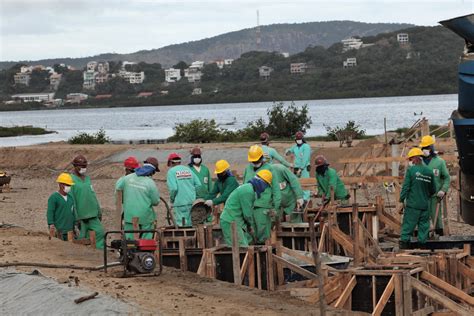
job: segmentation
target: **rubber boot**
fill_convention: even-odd
[[[403,241],[400,240],[399,243],[399,249],[410,249],[410,247],[409,242]]]
[[[443,228],[437,228],[436,230],[435,228],[435,233],[439,236],[443,236],[444,234],[444,232]]]

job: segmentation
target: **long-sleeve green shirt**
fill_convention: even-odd
[[[303,199],[303,191],[299,181],[298,177],[286,167],[280,164],[272,165],[274,175],[278,176],[279,180],[279,186],[281,193],[281,197],[282,203],[288,201],[293,194],[296,199]]]
[[[152,207],[159,204],[160,198],[158,189],[155,183],[151,177],[139,176],[133,173],[119,179],[116,184],[116,190],[123,191],[123,203],[124,219],[126,223],[132,223],[132,217],[138,217],[140,226],[150,224],[156,219],[156,214]]]
[[[400,195],[400,202],[405,202],[406,207],[421,210],[428,210],[430,197],[436,192],[435,187],[433,171],[429,169],[425,164],[410,166],[406,172],[404,181]]]
[[[198,187],[196,191],[196,198],[205,198],[205,197],[212,189],[212,181],[209,170],[205,165],[201,164],[199,170],[195,166],[191,164],[189,167],[196,176],[197,176],[201,183],[201,186]]]
[[[280,180],[277,174],[273,174],[273,165],[268,163],[264,163],[258,170],[254,170],[253,164],[249,164],[244,170],[243,183],[246,183],[255,176],[258,171],[263,170],[269,170],[272,174],[272,185],[265,190],[257,201],[255,201],[255,207],[267,209],[279,209],[281,204],[281,192],[279,186]]]
[[[95,192],[92,186],[91,181],[89,176],[85,176],[84,180],[74,174],[72,176],[74,184],[71,188],[71,192],[70,193],[73,197],[75,203],[75,207],[77,215],[77,219],[82,220],[101,216],[101,211],[99,203]]]
[[[226,202],[226,201],[230,195],[235,189],[239,187],[239,183],[237,181],[234,176],[229,176],[223,181],[218,180],[214,183],[212,191],[204,198],[207,200],[211,199],[214,205],[218,205]]]
[[[443,159],[436,155],[431,159],[427,165],[427,167],[433,171],[435,187],[437,192],[442,191],[446,193],[449,189],[450,183],[450,177],[449,172],[447,168],[446,163]]]
[[[226,221],[230,223],[236,221],[237,225],[240,225],[241,227],[246,224],[253,228],[255,227],[254,217],[253,215],[254,203],[256,200],[256,195],[253,188],[252,184],[247,183],[242,185],[233,191],[230,195],[225,204],[224,209],[220,217],[221,221]]]
[[[344,184],[338,175],[335,169],[329,167],[323,175],[316,173],[317,184],[318,186],[318,194],[323,195],[327,198],[331,198],[331,187],[334,188],[335,199],[340,200],[346,199],[348,193],[346,189]]]
[[[266,145],[263,145],[261,146],[264,152],[264,156],[267,162],[269,163],[273,163],[273,160],[277,160],[278,161],[282,164],[287,167],[289,167],[292,165],[284,158],[273,148]]]
[[[177,165],[168,170],[167,177],[167,184],[171,201],[174,207],[178,207],[182,206],[191,205],[196,199],[196,190],[201,184],[201,183],[197,176],[191,171],[189,167],[181,165]]]
[[[74,225],[76,219],[74,207],[74,202],[73,197],[69,194],[63,197],[59,192],[55,192],[48,198],[47,219],[48,225],[53,225],[62,233],[66,233],[69,231],[73,231]]]
[[[293,153],[295,157],[294,162],[294,167],[300,169],[304,169],[310,166],[311,154],[311,148],[307,143],[303,143],[303,144],[299,146],[296,144],[294,145],[290,148],[286,150],[286,153]]]

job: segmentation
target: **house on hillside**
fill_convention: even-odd
[[[54,93],[26,93],[22,94],[16,94],[11,96],[13,100],[24,102],[26,103],[31,102],[52,102],[54,99]]]
[[[84,71],[83,74],[83,88],[87,90],[91,90],[95,89],[96,81],[96,79],[95,79],[98,74],[98,72],[92,71]]]
[[[347,58],[346,61],[343,61],[343,68],[349,68],[357,66],[357,60],[354,56],[354,58]]]
[[[290,73],[293,74],[299,74],[304,73],[307,71],[308,67],[309,66],[305,63],[291,63],[290,66]]]
[[[150,97],[155,93],[151,92],[141,92],[136,96],[139,98],[146,98]]]
[[[173,83],[179,81],[181,78],[181,71],[180,69],[170,68],[169,69],[165,69],[165,81],[169,83]]]
[[[273,68],[266,66],[262,66],[258,68],[259,72],[259,77],[265,80],[269,79],[271,74],[272,71],[273,73]]]
[[[75,104],[73,103],[79,104],[83,101],[88,99],[88,95],[87,94],[79,93],[70,93],[66,95],[66,103],[68,103]]]
[[[50,82],[50,86],[52,90],[56,91],[58,88],[62,78],[62,74],[54,73],[52,74],[51,74],[49,78]]]
[[[141,72],[132,72],[121,70],[118,75],[124,79],[131,84],[141,84],[143,83],[145,79],[145,75],[143,71]]]
[[[342,51],[343,53],[353,49],[357,50],[361,48],[363,44],[363,41],[360,39],[352,37],[349,38],[341,40],[341,42],[343,45],[343,49]]]
[[[23,72],[19,72],[14,75],[14,80],[15,84],[21,84],[27,86],[28,86],[31,79],[31,73]]]
[[[398,33],[397,36],[397,41],[401,44],[408,44],[409,42],[409,35],[406,33]]]

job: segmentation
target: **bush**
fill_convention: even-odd
[[[42,128],[29,126],[16,126],[12,127],[0,127],[0,137],[10,137],[14,136],[31,135],[40,135],[54,133],[53,131],[49,131]]]
[[[308,107],[306,104],[300,109],[292,102],[286,109],[283,102],[278,102],[269,109],[267,111],[269,122],[266,131],[275,138],[291,138],[299,131],[306,132],[306,129],[310,128],[312,121],[309,115]]]
[[[178,123],[174,128],[176,134],[169,138],[169,141],[175,141],[193,143],[204,143],[214,141],[216,141],[220,138],[224,131],[220,129],[214,119],[209,120],[205,119],[201,120],[197,119],[187,123]]]
[[[97,133],[93,134],[89,134],[84,132],[76,135],[70,138],[68,141],[69,144],[102,144],[109,143],[111,140],[106,134],[104,130],[100,129]]]
[[[345,127],[341,127],[337,126],[333,128],[326,126],[327,134],[330,139],[334,141],[340,141],[340,147],[347,142],[349,146],[353,139],[361,139],[365,138],[366,131],[359,126],[361,125],[356,125],[355,121],[349,120]]]

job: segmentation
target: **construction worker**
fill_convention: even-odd
[[[136,169],[140,167],[138,160],[134,156],[130,156],[124,160],[125,174],[126,175],[128,175],[135,172],[135,168]]]
[[[175,153],[171,153],[168,157],[168,165],[169,169],[167,175],[167,184],[170,196],[170,199],[173,205],[173,211],[175,224],[181,227],[184,226],[192,226],[191,211],[192,205],[196,198],[196,191],[201,185],[201,183],[197,176],[193,173],[189,167],[181,165],[181,156]]]
[[[263,243],[270,237],[271,231],[271,226],[273,213],[272,210],[279,210],[281,205],[281,192],[279,186],[279,179],[277,175],[273,175],[271,188],[269,187],[262,193],[262,197],[256,200],[254,207],[254,216],[256,228],[255,236],[258,243]],[[246,183],[255,177],[256,173],[262,170],[268,170],[273,173],[273,165],[265,162],[264,153],[261,147],[257,145],[250,146],[248,153],[248,161],[251,163],[245,168],[243,178],[243,183]]]
[[[104,229],[101,220],[102,214],[96,194],[92,186],[90,177],[86,175],[88,163],[86,158],[82,155],[77,155],[72,162],[74,169],[72,176],[74,184],[71,189],[71,194],[74,199],[77,218],[80,222],[80,239],[85,238],[89,238],[89,232],[94,230],[96,237],[96,249],[103,249],[104,243]]]
[[[400,248],[404,249],[408,248],[411,236],[412,236],[416,226],[418,226],[418,242],[422,245],[426,242],[429,233],[430,221],[429,205],[431,196],[435,193],[435,185],[434,176],[432,170],[422,163],[423,151],[419,148],[413,148],[408,152],[408,156],[410,167],[406,170],[405,178],[400,195],[400,202],[404,204],[404,213],[400,236]]]
[[[450,176],[445,161],[437,155],[434,147],[435,139],[431,136],[423,136],[419,146],[423,152],[423,161],[433,172],[436,190],[436,194],[431,197],[429,208],[431,219],[435,225],[435,232],[439,235],[443,235],[443,225],[442,216],[443,212],[441,200],[445,197],[450,185]],[[439,202],[438,212],[436,215],[436,210]]]
[[[224,204],[230,195],[239,185],[235,177],[231,172],[229,163],[225,160],[218,160],[215,165],[215,170],[214,172],[217,176],[217,180],[214,184],[212,191],[206,196],[206,200],[205,204],[210,207],[216,206],[217,205]]]
[[[124,230],[134,230],[133,222],[133,218],[138,218],[138,230],[153,230],[156,218],[156,214],[152,207],[159,204],[160,198],[158,189],[152,177],[155,173],[160,171],[157,158],[152,157],[148,157],[144,162],[143,166],[138,168],[132,173],[120,179],[116,185],[116,191],[123,191]],[[139,238],[146,239],[153,239],[153,233],[143,233]],[[125,235],[127,239],[133,239],[133,232]]]
[[[347,191],[344,184],[337,173],[335,169],[329,167],[329,164],[324,156],[318,155],[315,160],[316,171],[316,175],[318,190],[317,196],[323,198],[323,203],[328,203],[331,199],[331,187],[334,191],[334,196],[336,200],[340,200],[344,202],[348,200],[350,196]]]
[[[253,178],[233,191],[230,195],[225,204],[224,209],[220,217],[220,226],[222,230],[225,243],[230,246],[232,243],[232,223],[235,222],[239,241],[239,246],[246,247],[256,239],[254,234],[255,230],[255,223],[253,214],[255,205],[256,202],[263,197],[263,193],[272,182],[272,173],[268,170],[260,170]]]
[[[295,209],[301,210],[303,206],[304,202],[303,197],[303,191],[299,182],[298,178],[286,167],[280,164],[273,164],[272,167],[273,176],[278,177],[279,181],[279,188],[281,192],[281,206],[277,213],[277,216],[280,220],[283,214],[283,213],[290,216],[290,222],[295,223],[302,223],[302,218],[301,214],[294,213]]]
[[[73,232],[76,218],[73,198],[70,193],[71,188],[74,184],[73,180],[70,174],[66,173],[61,173],[58,177],[56,181],[58,183],[59,189],[50,196],[48,200],[47,216],[47,220],[50,232],[50,235],[57,236],[62,240],[66,241],[68,237],[68,232]]]
[[[286,167],[291,169],[292,165],[291,163],[290,163],[277,152],[274,148],[270,147],[269,146],[269,141],[270,137],[268,133],[265,132],[260,135],[260,138],[261,146],[264,152],[264,156],[267,163],[273,163],[273,159],[274,159],[278,161]]]
[[[295,145],[285,151],[286,155],[293,154],[295,158],[294,159],[293,167],[295,175],[299,178],[310,178],[310,171],[311,149],[304,139],[304,136],[303,132],[299,131],[295,134]],[[308,202],[310,198],[310,191],[306,189],[303,193],[303,198],[305,202]]]
[[[209,169],[202,163],[201,148],[196,147],[191,150],[191,160],[188,166],[198,178],[201,182],[201,186],[196,190],[196,198],[204,198],[208,195],[212,188],[212,181]]]

